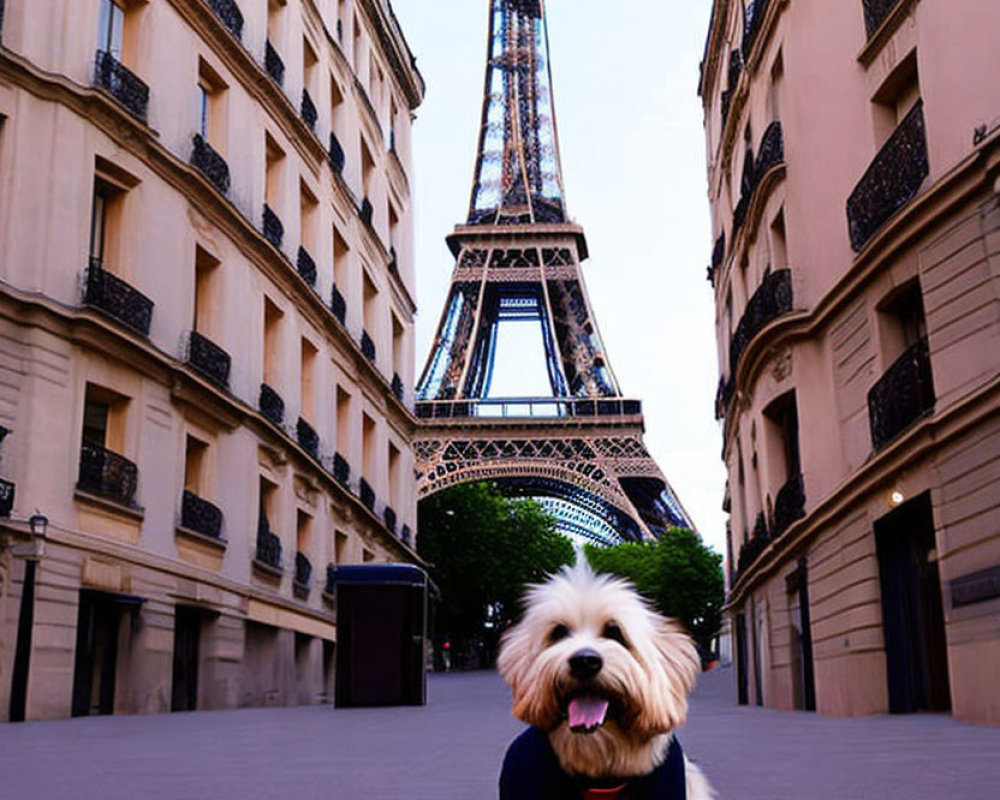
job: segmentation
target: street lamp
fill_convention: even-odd
[[[35,514],[30,517],[28,522],[32,537],[43,539],[45,538],[49,521],[48,518],[36,510]]]
[[[30,534],[29,541],[16,544],[11,547],[11,554],[17,558],[23,558],[29,561],[39,561],[45,554],[45,541],[49,519],[38,510],[29,518],[28,523]]]

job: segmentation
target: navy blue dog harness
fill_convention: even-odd
[[[564,773],[546,733],[533,726],[520,735],[510,746],[505,757],[499,783],[500,800],[582,800],[593,787],[584,780]],[[674,737],[671,742],[666,759],[658,768],[648,775],[626,781],[623,796],[631,800],[686,800],[686,787],[685,768],[682,748]]]

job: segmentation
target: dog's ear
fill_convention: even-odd
[[[652,662],[648,664],[649,674],[648,694],[636,722],[636,727],[648,735],[668,733],[684,723],[687,712],[687,696],[693,688],[700,670],[700,659],[691,637],[676,623],[653,613],[652,626],[652,643],[654,655]]]
[[[552,728],[558,718],[558,708],[550,682],[545,676],[538,674],[539,643],[533,638],[534,629],[530,623],[523,621],[509,630],[502,637],[497,663],[498,672],[511,688],[513,701],[513,715],[527,724],[544,729]]]

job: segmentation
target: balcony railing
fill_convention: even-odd
[[[266,565],[276,569],[282,569],[282,546],[279,537],[271,532],[267,518],[262,509],[259,518],[256,548],[256,559]]]
[[[756,532],[752,538],[741,546],[738,559],[737,571],[734,577],[734,582],[749,569],[765,550],[772,540],[766,529],[766,524],[762,532]],[[763,521],[763,514],[758,518]]]
[[[306,452],[315,458],[318,458],[320,442],[319,436],[313,427],[304,418],[299,418],[297,424],[296,430],[298,443]]]
[[[295,565],[295,573],[294,582],[305,589],[311,585],[313,568],[311,563],[307,556],[301,552],[296,552]]]
[[[199,372],[221,388],[228,389],[231,366],[231,358],[229,354],[197,331],[190,331],[188,354],[188,363]]]
[[[182,499],[181,522],[182,527],[212,538],[220,539],[222,534],[223,514],[218,507],[189,491],[185,490]]]
[[[270,41],[267,39],[265,47],[265,69],[267,73],[279,86],[283,85],[285,69],[284,63]]]
[[[934,408],[935,398],[927,339],[921,339],[909,348],[887,371],[869,392],[868,400],[872,445],[876,451],[882,448],[911,425]]]
[[[346,312],[347,308],[345,299],[336,284],[332,288],[330,307],[331,312],[340,323],[343,326],[346,320]]]
[[[209,4],[216,15],[225,26],[237,39],[241,39],[244,22],[243,16],[238,6],[234,0],[208,0]]]
[[[805,490],[803,477],[801,473],[792,477],[778,492],[775,500],[773,528],[771,532],[772,538],[776,538],[782,535],[792,523],[805,516]]]
[[[360,217],[363,223],[369,227],[372,227],[373,217],[373,212],[374,212],[372,204],[366,196],[362,201],[359,211]]]
[[[300,247],[297,254],[296,265],[297,271],[302,278],[313,288],[315,288],[317,279],[317,269],[315,261],[307,251],[302,247]]]
[[[99,260],[92,258],[87,273],[84,303],[100,310],[143,336],[149,336],[154,302],[120,278],[105,270]]]
[[[283,400],[277,392],[267,384],[263,383],[260,388],[259,407],[264,416],[276,425],[280,427],[283,423],[284,419],[284,404]]]
[[[744,60],[748,59],[761,30],[771,0],[754,0],[746,7],[745,22],[742,49]]]
[[[85,441],[81,447],[78,489],[105,498],[126,506],[134,506],[138,477],[137,465],[97,444]]]
[[[359,488],[359,496],[363,505],[371,511],[374,511],[376,496],[373,489],[365,478],[361,478]]]
[[[398,373],[393,375],[391,385],[392,393],[398,400],[402,401],[404,396],[404,386],[402,380]]]
[[[332,170],[337,174],[342,174],[346,160],[344,151],[335,133],[331,132],[328,156]]]
[[[900,4],[901,0],[863,0],[866,31],[868,38],[871,38],[896,6]]]
[[[360,344],[362,353],[370,362],[375,363],[377,355],[376,350],[376,346],[373,340],[367,331],[363,331]]]
[[[395,510],[387,505],[383,511],[383,517],[386,527],[391,533],[395,534],[397,525],[397,516]]]
[[[642,414],[642,401],[625,399],[602,399],[518,398],[430,401],[416,403],[416,413],[419,418],[428,419],[505,418],[552,418],[635,417]]]
[[[196,134],[193,139],[193,150],[191,160],[192,165],[202,172],[221,194],[226,195],[230,187],[230,172],[226,162],[207,142],[200,134]]]
[[[303,120],[310,129],[315,132],[315,128],[318,117],[318,113],[309,93],[307,90],[303,89],[300,111]]]
[[[785,269],[770,273],[764,280],[749,302],[730,343],[730,375],[735,375],[741,357],[747,346],[764,327],[777,318],[791,311],[793,303],[793,294],[790,270]]]
[[[401,536],[401,541],[408,546],[412,545],[412,534],[409,525],[404,524],[402,529]]]
[[[754,195],[763,178],[770,170],[784,161],[784,150],[783,131],[780,121],[773,121],[766,130],[761,140],[758,155],[752,165],[745,164],[740,198],[734,213],[734,231],[742,227],[745,222]]]
[[[13,508],[16,487],[14,483],[4,479],[0,479],[0,517],[9,517]]]
[[[263,227],[262,231],[265,238],[276,248],[280,250],[282,243],[284,230],[282,222],[275,212],[265,203],[263,213]]]
[[[855,252],[860,251],[877,231],[901,208],[915,197],[929,171],[929,167],[922,102],[918,102],[899,125],[877,155],[847,201],[847,213],[851,243]]]
[[[107,90],[116,101],[141,121],[146,122],[149,97],[149,88],[144,82],[116,59],[112,53],[98,49],[96,56],[95,83],[98,87]]]
[[[347,460],[341,454],[335,453],[333,463],[333,475],[336,481],[344,488],[348,488],[350,480],[350,466]]]

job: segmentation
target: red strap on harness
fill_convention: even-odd
[[[627,800],[627,784],[616,787],[603,789],[593,788],[584,790],[583,796],[583,800]]]

